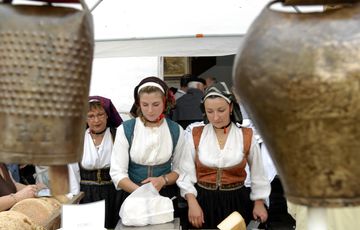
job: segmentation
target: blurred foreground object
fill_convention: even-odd
[[[29,198],[20,201],[9,210],[0,212],[0,229],[13,230],[28,230],[46,230],[59,229],[61,225],[61,208],[63,204],[77,204],[83,197],[85,193],[82,192],[70,199],[68,198],[64,199],[65,195],[53,197]]]
[[[357,165],[360,161],[359,147],[360,127],[360,39],[359,35],[360,4],[347,5],[340,8],[318,13],[289,13],[270,10],[271,2],[260,14],[248,31],[244,43],[235,60],[234,80],[236,88],[271,154],[284,187],[286,197],[293,203],[316,207],[354,206],[360,204],[360,169]]]
[[[0,229],[13,230],[20,230],[18,229],[25,230],[46,230],[40,226],[36,225],[31,219],[24,214],[20,212],[16,211],[3,211],[1,212],[0,213]]]
[[[85,118],[93,53],[93,32],[91,14],[86,10],[80,11],[72,8],[45,6],[21,5],[4,4],[0,5],[0,125],[2,131],[0,135],[0,160],[9,163],[56,165],[79,161],[82,153],[82,146],[83,132],[86,122]]]
[[[0,161],[8,163],[51,165],[57,165],[58,169],[65,168],[67,163],[80,161],[83,144],[83,132],[86,123],[85,118],[91,73],[94,42],[92,17],[83,0],[81,0],[83,10],[65,7],[25,5],[0,4],[0,126],[2,131],[0,135]],[[57,186],[60,190],[52,190],[53,194],[67,193],[67,187]],[[53,170],[53,174],[56,178],[65,170]],[[66,173],[66,181],[68,185],[68,178]]]
[[[29,198],[20,201],[13,206],[10,210],[20,212],[24,214],[28,217],[37,225],[41,226],[45,226],[49,217],[59,210],[61,206],[59,202],[55,199],[51,198]]]
[[[334,4],[351,3],[355,3],[360,1],[358,0],[282,0],[282,3],[283,1],[285,5],[315,5],[330,4]]]

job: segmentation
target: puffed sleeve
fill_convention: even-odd
[[[118,188],[118,182],[124,178],[128,177],[129,152],[129,144],[125,135],[123,125],[121,125],[117,130],[112,152],[111,158],[110,175],[114,184],[116,188],[116,189],[120,190],[120,188]]]
[[[185,154],[186,150],[186,146],[184,138],[184,132],[183,128],[179,125],[179,137],[176,145],[174,151],[172,165],[172,170],[179,174],[180,174],[180,166],[182,162],[181,163],[181,159]]]
[[[74,195],[75,195],[79,194],[80,190],[80,182],[81,178],[80,177],[80,173],[79,164],[77,163],[71,163],[69,164],[68,165],[69,181],[70,189],[70,193]]]
[[[253,135],[252,139],[249,156],[248,157],[248,161],[250,169],[251,185],[251,191],[250,196],[251,200],[255,200],[264,199],[264,200],[269,197],[271,189],[267,174],[263,163],[260,148],[254,136]]]
[[[183,131],[184,146],[183,150],[182,155],[179,162],[180,167],[179,168],[179,177],[176,183],[180,189],[180,193],[183,198],[187,193],[191,193],[197,196],[197,191],[194,185],[197,181],[196,177],[195,164],[194,155],[195,157],[195,150],[192,136],[191,129],[187,129],[184,133]]]

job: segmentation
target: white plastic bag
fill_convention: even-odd
[[[125,200],[122,205],[119,214],[123,225],[130,226],[144,226],[150,224],[160,224],[169,222],[175,220],[173,215],[174,211],[173,204],[170,198],[161,196],[152,183],[148,183],[143,185],[130,194]]]

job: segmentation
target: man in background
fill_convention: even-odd
[[[204,79],[192,75],[188,80],[187,87],[188,88],[186,94],[182,96],[176,100],[176,107],[173,113],[172,119],[181,125],[185,129],[189,124],[194,122],[203,120],[203,115],[200,106],[201,100],[203,96],[206,82]]]
[[[191,74],[187,74],[183,75],[180,79],[180,88],[178,89],[177,90],[174,96],[175,96],[176,101],[177,100],[181,97],[186,94],[188,88],[187,86],[189,79],[191,76]]]
[[[206,88],[210,87],[211,86],[216,83],[217,83],[217,79],[214,77],[208,76],[210,77],[206,77],[205,79],[206,83]]]

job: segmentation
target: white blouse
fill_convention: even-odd
[[[216,167],[221,168],[234,166],[242,161],[244,155],[243,151],[243,134],[240,128],[239,128],[232,122],[226,142],[223,149],[220,149],[217,139],[215,131],[212,125],[210,124],[205,125],[200,139],[198,148],[199,150],[198,154],[200,162],[205,165],[211,167]],[[269,181],[267,177],[266,171],[263,165],[260,149],[258,144],[253,134],[248,160],[248,164],[251,172],[251,192],[250,197],[252,200],[265,199],[269,196],[271,190]],[[191,131],[186,136],[187,143],[190,148],[190,157],[184,157],[181,163],[182,167],[182,171],[178,180],[177,183],[180,188],[181,194],[183,197],[187,193],[191,193],[197,195],[194,185],[196,182],[196,174],[194,162],[195,160],[195,149]]]
[[[173,148],[173,144],[169,128],[165,119],[159,127],[146,127],[140,118],[136,118],[133,136],[133,139],[130,152],[131,161],[138,164],[153,166],[167,162],[171,157]],[[110,174],[115,185],[117,188],[118,182],[124,178],[128,178],[129,152],[129,144],[124,132],[123,124],[117,130],[117,132],[113,149],[111,160]],[[183,129],[179,126],[180,131],[179,134],[179,138],[176,145],[172,161],[172,170],[179,173],[179,166],[181,155],[185,152],[187,147],[185,142]]]
[[[110,167],[110,163],[113,144],[112,136],[109,128],[106,129],[103,139],[100,145],[96,147],[93,141],[88,129],[85,131],[84,142],[83,156],[81,161],[82,167],[89,170],[105,168]],[[68,165],[70,185],[70,189],[72,194],[78,194],[80,190],[80,171],[78,163],[72,163]]]
[[[81,162],[82,167],[89,170],[96,169],[106,168],[110,167],[111,156],[113,145],[112,134],[111,136],[110,128],[107,128],[101,143],[99,146],[95,146],[89,130],[89,129],[86,130],[84,140],[84,145],[83,156]]]

